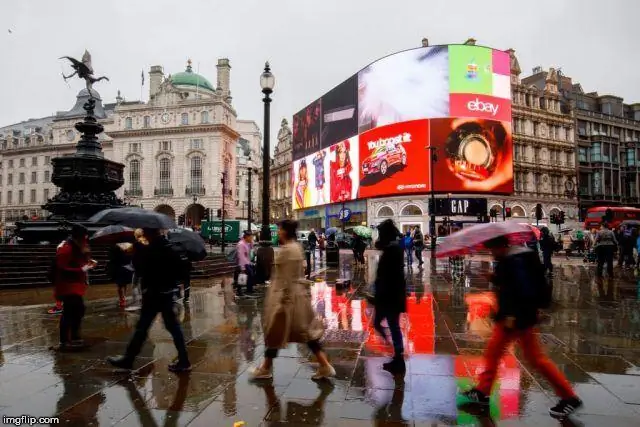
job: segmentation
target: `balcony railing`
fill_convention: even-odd
[[[172,197],[174,193],[173,189],[171,188],[155,188],[154,191],[154,196],[167,197]]]
[[[133,188],[129,189],[125,189],[124,192],[125,197],[142,197],[143,195],[143,190],[140,188]]]
[[[188,196],[201,196],[205,195],[205,188],[203,187],[186,187],[185,191],[185,195]]]

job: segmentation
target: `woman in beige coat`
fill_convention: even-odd
[[[275,255],[275,267],[273,279],[265,300],[263,319],[266,351],[264,360],[261,366],[252,372],[252,380],[269,379],[273,378],[273,359],[277,357],[278,349],[285,348],[290,342],[306,343],[317,359],[320,366],[312,379],[318,380],[335,376],[336,372],[329,362],[320,344],[320,339],[324,332],[323,324],[315,315],[311,302],[309,286],[310,282],[303,280],[304,268],[304,255],[302,247],[297,241],[296,234],[298,225],[296,221],[285,220],[279,225],[278,233],[281,245]]]

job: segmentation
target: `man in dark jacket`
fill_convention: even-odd
[[[425,243],[424,240],[424,236],[419,226],[416,226],[414,230],[413,242],[415,251],[416,258],[418,262],[419,267],[423,265],[424,263],[422,256],[422,251],[423,253]]]
[[[546,273],[552,274],[553,272],[552,255],[555,250],[556,244],[555,240],[547,227],[542,227],[541,232],[540,246],[543,256],[543,265]]]
[[[539,371],[554,388],[561,399],[558,404],[549,410],[551,415],[557,417],[566,417],[581,407],[582,403],[565,377],[544,353],[535,326],[538,321],[538,310],[550,304],[550,289],[544,274],[544,269],[536,252],[524,247],[510,247],[507,237],[500,236],[484,244],[492,253],[496,261],[493,279],[493,283],[497,290],[498,311],[495,316],[495,324],[493,332],[484,354],[485,370],[480,376],[478,386],[463,394],[474,404],[488,405],[490,393],[497,374],[501,359],[509,345],[515,341],[519,341],[526,359],[535,369]]]
[[[164,235],[158,230],[145,229],[144,234],[149,243],[137,262],[141,271],[141,284],[143,296],[140,317],[136,326],[135,332],[123,356],[110,357],[106,360],[115,367],[131,371],[135,358],[139,353],[147,337],[148,331],[158,313],[162,315],[165,327],[172,336],[178,353],[178,359],[169,365],[169,370],[173,372],[183,372],[191,369],[183,333],[174,310],[175,299],[177,292],[177,284],[184,275],[182,262],[179,254],[172,247]]]
[[[384,369],[394,374],[403,374],[406,370],[404,358],[403,336],[400,327],[400,314],[406,312],[406,286],[404,268],[404,252],[397,242],[398,230],[392,220],[387,220],[378,225],[379,238],[375,245],[382,253],[379,260],[375,282],[374,299],[375,310],[374,327],[387,341],[386,331],[381,324],[385,318],[389,328],[394,349],[394,356],[390,362],[383,364]]]

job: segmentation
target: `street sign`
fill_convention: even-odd
[[[352,213],[350,209],[348,208],[344,208],[339,211],[338,216],[339,219],[344,222],[348,222],[350,219],[352,215]]]
[[[459,198],[440,198],[435,200],[436,204],[435,211],[435,216],[470,216],[485,215],[487,212],[487,199],[483,198]],[[429,202],[429,209],[433,211],[431,200]]]

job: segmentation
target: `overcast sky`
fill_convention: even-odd
[[[57,59],[64,54],[80,58],[86,47],[91,53],[96,74],[109,76],[112,81],[95,85],[105,102],[113,102],[119,88],[128,101],[140,99],[140,71],[154,65],[162,65],[167,73],[183,72],[187,58],[192,58],[195,67],[215,85],[215,65],[219,57],[229,57],[232,67],[231,81],[233,101],[240,118],[256,120],[262,129],[262,107],[259,79],[265,60],[269,60],[276,78],[272,115],[273,137],[283,116],[291,122],[292,114],[374,60],[392,52],[418,46],[424,36],[433,44],[460,43],[473,36],[480,44],[502,49],[515,48],[524,74],[529,74],[534,66],[561,66],[565,74],[580,82],[585,90],[616,94],[629,103],[640,102],[638,75],[640,63],[637,35],[640,0],[471,1],[401,0],[191,0],[187,2],[160,0],[113,0],[97,2],[74,0],[3,0],[0,5],[0,126],[69,109],[83,84],[77,80],[65,84],[60,75],[63,62]],[[148,86],[144,86],[143,100],[148,99]]]

